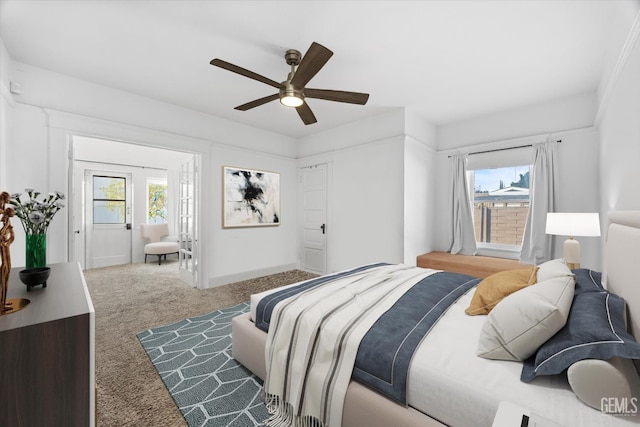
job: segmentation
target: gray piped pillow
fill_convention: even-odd
[[[560,373],[579,360],[590,359],[607,360],[615,356],[630,359],[640,359],[640,346],[626,330],[624,320],[625,304],[623,299],[603,289],[600,283],[600,273],[583,269],[574,271],[577,281],[575,295],[566,325],[555,335],[541,346],[535,354],[524,362],[521,377],[522,381],[529,382],[539,375],[552,375]]]

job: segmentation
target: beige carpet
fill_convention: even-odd
[[[84,272],[96,313],[96,369],[98,426],[140,426],[166,427],[187,426],[183,418],[136,337],[137,332],[247,301],[250,294],[310,278],[315,275],[296,270],[206,290],[196,290],[178,279],[177,262],[169,261],[161,266],[154,264],[134,264],[88,270]]]

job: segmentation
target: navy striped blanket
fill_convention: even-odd
[[[358,348],[352,375],[354,379],[378,391],[401,404],[406,405],[406,396],[407,376],[412,355],[422,340],[448,308],[471,288],[478,284],[480,280],[467,275],[445,272],[437,272],[421,279],[414,284],[385,312],[375,322],[362,339]],[[305,291],[350,276],[359,276],[364,272],[372,271],[389,264],[374,264],[360,267],[354,269],[309,280],[295,286],[275,292],[261,299],[257,306],[255,323],[257,327],[266,332],[270,329],[272,311],[279,302]]]

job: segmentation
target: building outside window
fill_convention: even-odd
[[[473,207],[473,215],[476,240],[479,248],[497,248],[518,250],[521,246],[530,204],[530,165],[514,166],[469,170],[470,189],[472,189],[471,200]]]
[[[147,209],[147,224],[153,224],[166,223],[168,211],[167,206],[167,181],[151,180],[147,182],[147,194],[148,198]]]

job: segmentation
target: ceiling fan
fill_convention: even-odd
[[[280,83],[248,70],[217,58],[212,60],[210,64],[261,82],[278,89],[278,93],[261,98],[236,107],[236,110],[245,111],[278,99],[283,105],[295,108],[305,125],[316,123],[317,120],[304,98],[313,98],[339,102],[365,105],[370,94],[343,91],[305,88],[306,84],[310,81],[327,62],[334,53],[320,44],[313,42],[303,57],[299,51],[293,49],[287,50],[284,56],[287,63],[292,67],[286,81]]]

